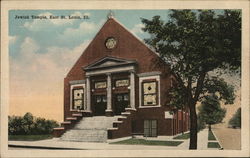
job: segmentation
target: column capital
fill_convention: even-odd
[[[130,73],[135,73],[135,70],[129,70]]]
[[[85,78],[90,78],[90,75],[85,75]]]
[[[105,74],[108,76],[111,76],[111,73],[109,72]]]

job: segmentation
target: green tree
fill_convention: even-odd
[[[238,127],[241,128],[241,108],[238,108],[238,109],[231,119],[229,121],[229,125],[230,125],[234,128]]]
[[[9,116],[8,119],[9,117],[8,122],[8,130],[9,134],[14,135],[20,135],[25,134],[24,123],[24,121],[22,117],[20,116]]]
[[[209,128],[209,131],[211,131],[211,125],[219,123],[221,123],[223,119],[224,118],[226,113],[226,109],[222,108],[221,109],[220,103],[218,97],[214,94],[206,96],[205,96],[203,101],[201,102],[201,106],[199,108],[198,118],[200,115],[201,120],[207,124]]]
[[[158,53],[162,60],[169,64],[177,82],[178,82],[177,87],[173,88],[169,94],[173,96],[170,104],[173,106],[189,106],[190,112],[190,142],[189,149],[197,149],[197,123],[196,104],[205,96],[209,93],[218,93],[219,99],[223,101],[224,100],[226,104],[232,104],[234,100],[234,88],[226,83],[220,76],[222,73],[235,73],[240,72],[241,60],[241,13],[237,10],[225,10],[220,14],[216,13],[212,10],[172,10],[169,16],[170,20],[166,22],[160,19],[160,16],[155,16],[150,20],[142,18],[142,23],[146,26],[142,29],[152,36],[144,41],[149,45]]]
[[[23,117],[21,116],[8,116],[8,129],[9,135],[22,135],[35,134],[33,135],[40,134],[51,134],[53,130],[53,128],[58,127],[59,125],[56,121],[52,120],[47,120],[44,118],[37,117],[39,118],[34,117],[31,113],[27,112]]]
[[[24,125],[25,133],[30,134],[31,133],[31,129],[34,122],[33,121],[34,117],[33,116],[30,112],[27,112],[23,117]]]

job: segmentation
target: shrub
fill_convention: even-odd
[[[36,118],[30,113],[26,113],[23,117],[19,116],[9,116],[8,119],[9,119],[8,123],[8,127],[9,135],[30,135],[51,134],[53,130],[53,128],[58,127],[59,125],[56,121],[52,120],[47,120],[44,118],[39,118],[41,117]]]

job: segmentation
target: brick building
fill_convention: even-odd
[[[110,16],[91,42],[68,73],[64,80],[64,121],[61,128],[54,128],[54,135],[58,137],[64,135],[71,131],[71,136],[73,131],[77,128],[78,136],[81,128],[88,127],[85,131],[92,127],[86,124],[91,123],[91,119],[97,121],[99,117],[101,122],[94,125],[96,129],[107,124],[107,128],[100,128],[105,131],[103,135],[110,139],[125,137],[135,134],[140,134],[148,137],[165,136],[171,136],[183,132],[188,131],[189,127],[189,113],[188,109],[177,110],[171,108],[168,104],[170,100],[168,96],[169,90],[173,84],[174,78],[170,71],[170,69],[166,63],[160,59],[158,55],[150,49],[141,41],[132,34],[111,16]],[[92,141],[83,136],[85,138],[74,138],[83,141],[85,140]],[[94,128],[90,130],[94,132]],[[106,121],[107,123],[101,123]]]

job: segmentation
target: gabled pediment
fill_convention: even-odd
[[[118,58],[108,56],[106,57],[105,57],[91,64],[84,68],[84,70],[88,70],[99,69],[112,67],[116,66],[115,67],[133,64],[136,64],[136,61],[134,60],[130,60]]]

